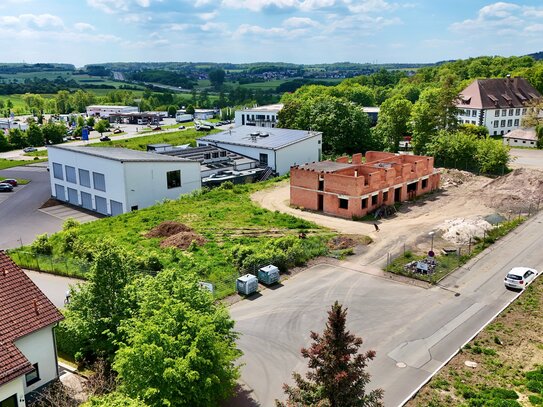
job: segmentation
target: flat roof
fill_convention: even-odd
[[[263,128],[252,126],[240,126],[218,133],[202,137],[198,139],[205,142],[229,144],[275,150],[300,142],[307,139],[322,135],[321,132],[303,130],[299,130],[276,128]],[[268,136],[262,137],[265,133]],[[257,136],[250,136],[254,134]]]
[[[137,108],[137,106],[133,106],[117,105],[90,105],[86,107],[88,108],[86,109],[93,108],[126,108],[130,107],[133,108]]]
[[[271,105],[266,105],[250,108],[240,110],[241,112],[245,112],[246,111],[250,112],[257,111],[255,112],[264,111],[273,111],[277,112],[281,110],[282,109],[284,105],[282,104],[269,104]]]
[[[319,162],[315,162],[302,165],[298,165],[300,169],[308,170],[312,170],[318,172],[328,172],[326,171],[333,172],[339,170],[350,168],[357,165],[356,164],[344,163],[340,163],[333,161],[323,161]]]
[[[380,107],[362,107],[363,111],[367,113],[379,113],[380,111]]]
[[[125,162],[194,162],[196,161],[177,157],[161,155],[156,153],[146,152],[117,147],[96,147],[74,146],[62,146],[56,145],[54,146],[49,146],[48,149],[55,149],[93,156],[116,161]]]

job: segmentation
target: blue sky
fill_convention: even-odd
[[[0,46],[3,51],[2,62],[65,62],[81,66],[88,63],[130,61],[186,61],[241,62],[278,61],[298,63],[363,62],[429,62],[483,55],[519,55],[543,50],[543,0],[500,2],[472,0],[153,0],[0,0]]]

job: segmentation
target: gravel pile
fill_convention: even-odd
[[[459,218],[447,220],[437,228],[443,233],[441,237],[450,242],[459,245],[468,244],[471,237],[472,240],[475,236],[483,238],[485,231],[491,230],[492,225],[481,217],[469,218],[471,219],[463,218]]]

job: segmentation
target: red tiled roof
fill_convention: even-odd
[[[525,79],[516,77],[514,78],[504,78],[482,79],[474,81],[460,93],[457,108],[494,109],[522,108],[531,101],[541,98],[541,94]]]
[[[0,384],[5,383],[33,369],[26,358],[17,348],[13,342],[19,338],[62,320],[63,316],[51,302],[19,267],[6,255],[4,251],[0,250]]]

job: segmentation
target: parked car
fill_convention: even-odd
[[[100,139],[100,141],[106,142],[107,141],[111,141],[111,140],[106,134],[104,137],[103,135]]]
[[[177,128],[179,129],[185,129],[185,127],[186,126],[182,125]]]
[[[26,153],[33,152],[37,151],[37,148],[33,147],[26,147],[22,150]]]
[[[0,183],[0,192],[12,192],[13,190],[13,186],[7,183]]]
[[[1,180],[0,183],[6,183],[12,185],[14,187],[18,186],[18,183],[16,179],[3,179],[5,180]]]
[[[113,134],[117,134],[122,133],[122,130],[119,128],[117,128],[113,130]]]
[[[534,280],[538,276],[538,271],[534,269],[526,267],[514,267],[509,271],[504,280],[505,286],[509,288],[518,289],[522,290]]]

